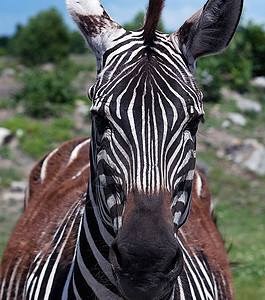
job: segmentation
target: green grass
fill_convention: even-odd
[[[228,255],[232,266],[232,272],[236,295],[236,300],[265,299],[265,233],[265,216],[264,185],[264,178],[256,176],[253,174],[244,171],[244,177],[233,173],[231,169],[230,163],[217,157],[211,148],[202,153],[198,153],[198,158],[209,164],[211,171],[208,181],[212,192],[213,201],[215,204],[215,211],[218,227],[222,235],[225,240],[226,248],[231,248]]]
[[[56,147],[58,144],[73,138],[74,134],[74,123],[70,118],[66,117],[58,119],[54,119],[43,121],[37,121],[27,117],[23,117],[18,115],[13,118],[1,123],[0,122],[0,126],[5,127],[11,130],[13,134],[17,136],[19,140],[19,144],[21,149],[27,154],[37,159],[39,158]]]
[[[18,59],[12,56],[8,56],[2,55],[4,56],[0,56],[0,72],[5,69],[8,68],[14,68],[18,66]]]
[[[18,172],[13,168],[1,168],[0,166],[0,189],[4,187],[10,186],[13,181],[17,181],[21,180],[22,177],[19,172]]]
[[[5,246],[18,218],[21,214],[23,209],[22,206],[23,204],[17,201],[11,199],[8,203],[4,201],[3,202],[1,198],[0,205],[0,262],[1,260],[2,255]]]

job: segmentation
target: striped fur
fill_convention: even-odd
[[[201,56],[221,51],[231,39],[239,19],[242,7],[242,0],[211,0],[182,26],[179,31],[170,35],[155,31],[163,5],[163,0],[151,0],[143,29],[133,32],[125,30],[108,15],[98,0],[66,0],[69,12],[77,24],[97,59],[98,67],[97,81],[90,89],[92,125],[91,139],[85,138],[67,142],[40,160],[31,173],[25,211],[16,225],[3,255],[0,277],[0,299],[121,299],[136,300],[219,299],[233,299],[233,290],[229,266],[223,243],[211,217],[211,195],[204,177],[195,169],[196,151],[196,132],[204,114],[201,94],[192,75],[195,60]],[[221,37],[219,30],[224,27]]]
[[[114,238],[114,233],[109,233],[104,225],[100,220],[98,210],[87,197],[86,182],[89,172],[89,138],[67,142],[39,162],[33,170],[30,179],[30,204],[16,226],[20,231],[24,228],[23,238],[18,240],[14,234],[6,248],[2,261],[0,299],[123,299],[115,285],[108,256],[108,249]],[[211,203],[210,192],[204,177],[196,170],[194,180],[192,206],[189,219],[179,230],[178,239],[182,249],[185,263],[183,271],[177,280],[174,292],[171,296],[172,299],[231,299],[232,293],[231,278],[222,240],[212,220],[210,207]],[[33,223],[33,211],[40,220],[41,213],[50,197],[49,193],[53,181],[58,187],[53,193],[54,199],[61,199],[55,203],[59,208],[53,219],[47,224],[45,216],[40,221],[41,225],[35,235],[27,235],[28,228],[24,225]],[[69,178],[74,178],[75,193],[72,197],[68,190]],[[42,198],[35,194],[36,182],[42,190]],[[64,159],[58,169],[58,155]],[[61,175],[66,171],[69,176],[62,179]],[[20,251],[14,257],[14,249],[20,249]],[[210,245],[214,245],[214,251]]]

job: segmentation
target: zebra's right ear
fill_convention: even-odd
[[[222,52],[228,45],[232,38],[235,32],[240,19],[243,6],[243,0],[208,0],[206,4],[189,19],[185,22],[179,30],[171,35],[174,42],[176,42],[182,51],[188,63],[192,72],[194,70],[194,66],[196,59],[205,56]]]
[[[105,51],[110,47],[114,39],[119,35],[125,32],[125,31],[119,24],[112,20],[98,0],[66,0],[67,8],[72,18],[78,26],[84,37],[88,45],[98,59],[102,56]]]

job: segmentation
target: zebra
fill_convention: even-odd
[[[68,10],[96,57],[98,69],[97,80],[88,93],[92,103],[91,113],[92,125],[91,136],[68,141],[41,159],[33,169],[30,175],[25,210],[15,227],[2,257],[0,277],[0,299],[138,299],[233,299],[234,295],[229,264],[222,239],[211,216],[211,194],[205,178],[195,167],[196,155],[196,133],[200,122],[204,120],[203,97],[195,82],[193,75],[196,60],[202,56],[219,53],[225,49],[231,40],[239,21],[243,4],[242,0],[210,0],[175,32],[169,35],[156,30],[164,4],[163,0],[150,0],[143,28],[136,31],[127,31],[112,20],[98,0],[66,0]]]

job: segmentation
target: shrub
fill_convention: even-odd
[[[197,68],[195,72],[195,76],[199,86],[203,93],[205,102],[216,102],[220,100],[221,95],[220,91],[224,83],[224,81],[222,75],[220,71],[220,62],[216,56],[213,56],[209,57],[203,58],[197,62]]]
[[[144,23],[145,13],[143,12],[139,12],[134,18],[132,21],[125,24],[124,25],[123,27],[127,30],[136,30],[140,29],[143,25]],[[164,23],[162,19],[160,19],[157,30],[161,32],[165,32],[165,30]]]
[[[264,57],[265,47],[265,34],[263,25],[254,25],[251,21],[246,25],[240,25],[236,34],[228,48],[228,49],[221,54],[213,57],[207,57],[198,61],[198,70],[196,74],[207,99],[211,101],[218,98],[219,91],[223,83],[230,88],[244,93],[250,89],[250,82],[253,77],[264,75],[265,71]],[[212,75],[212,81],[211,78],[208,74]]]
[[[49,10],[40,12],[37,16],[31,18],[27,26],[18,26],[17,31],[10,43],[11,52],[19,57],[22,63],[30,66],[47,62],[57,62],[66,57],[69,52],[69,35],[68,30],[63,21],[62,17],[55,8]]]
[[[21,79],[24,86],[24,88],[16,94],[16,100],[21,102],[25,109],[25,113],[33,117],[42,118],[53,115],[60,115],[60,111],[58,109],[58,104],[67,104],[72,105],[74,99],[75,91],[71,83],[73,74],[70,70],[68,72],[66,63],[62,66],[59,66],[50,71],[45,71],[40,68],[36,68],[24,74]]]
[[[88,49],[85,43],[85,41],[81,34],[79,32],[75,31],[74,31],[70,33],[69,38],[69,47],[70,53],[77,54],[85,53],[88,52]]]

